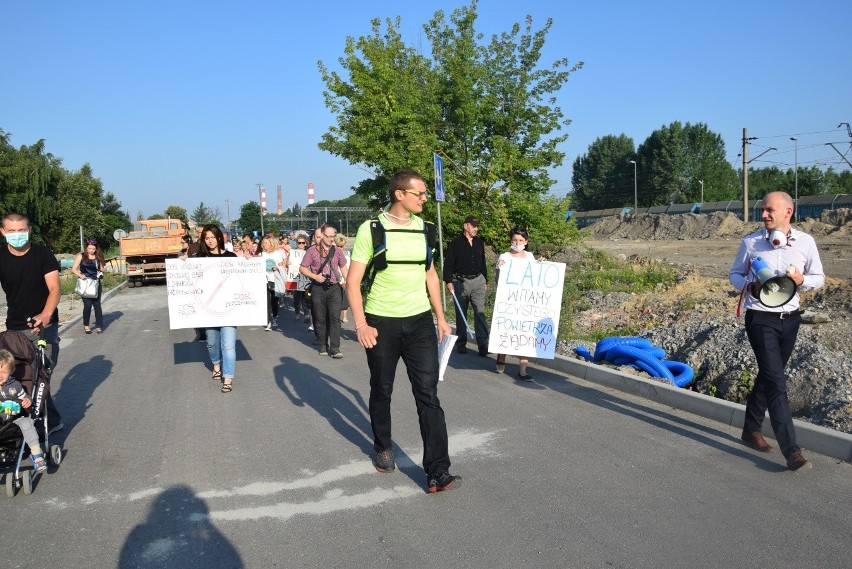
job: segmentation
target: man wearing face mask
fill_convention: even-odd
[[[46,354],[55,368],[59,353],[58,318],[58,306],[61,296],[58,261],[51,251],[46,247],[30,243],[30,226],[28,218],[18,213],[9,213],[3,219],[1,232],[7,243],[0,249],[0,285],[6,294],[7,306],[6,329],[23,332],[34,342],[38,339],[38,334],[43,328],[48,346]],[[50,433],[63,429],[61,417],[49,394],[46,403]]]
[[[447,247],[443,270],[443,279],[449,292],[455,295],[458,301],[456,315],[457,353],[466,353],[467,331],[464,318],[466,317],[469,305],[473,304],[476,341],[478,346],[479,355],[485,357],[488,353],[489,331],[485,313],[485,307],[487,280],[484,241],[477,236],[480,223],[477,217],[469,216],[464,221],[463,232],[452,240]]]
[[[789,470],[802,471],[811,468],[811,462],[804,457],[798,445],[787,393],[787,378],[784,370],[794,349],[801,320],[799,291],[819,289],[823,286],[825,278],[817,246],[812,236],[791,227],[790,221],[794,210],[793,200],[788,193],[777,191],[766,194],[761,205],[764,228],[744,237],[729,273],[729,282],[744,294],[746,312],[745,329],[757,362],[758,371],[753,388],[747,399],[744,423],[741,438],[746,445],[760,452],[772,452],[776,449],[762,437],[762,425],[767,409],[774,434]],[[760,257],[775,276],[787,275],[797,286],[795,295],[785,304],[777,307],[766,307],[760,300],[760,282],[755,285],[749,272],[755,257]]]

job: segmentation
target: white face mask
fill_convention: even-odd
[[[525,244],[517,244],[513,243],[512,245],[511,243],[511,250],[514,252],[521,252],[525,250]]]

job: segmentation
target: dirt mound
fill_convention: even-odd
[[[694,214],[690,213],[679,215],[657,214],[643,214],[606,217],[598,221],[585,230],[586,234],[593,239],[683,240],[688,239],[739,238],[763,226],[760,222],[744,222],[734,214],[729,212],[715,212],[710,214]],[[815,236],[845,236],[852,221],[852,212],[849,208],[823,212],[820,220],[808,219],[799,223],[796,227]]]

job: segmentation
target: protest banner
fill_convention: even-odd
[[[303,291],[311,280],[307,277],[301,274],[299,269],[306,251],[298,249],[291,249],[289,259],[289,263],[287,275],[287,290],[296,290]]]
[[[262,326],[266,324],[266,299],[267,281],[264,260],[258,257],[248,259],[240,257],[207,257],[184,260],[166,259],[166,273],[170,329],[215,327],[224,326]]]
[[[565,263],[542,262],[512,258],[500,267],[489,339],[488,352],[548,359],[554,359],[560,317],[565,268]]]

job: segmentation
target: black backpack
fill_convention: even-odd
[[[437,246],[437,236],[435,224],[424,220],[422,229],[385,228],[377,218],[369,220],[373,247],[373,254],[367,266],[361,287],[364,300],[368,295],[377,272],[387,269],[389,263],[398,264],[424,264],[424,270],[428,271],[433,262],[434,251]],[[387,259],[387,245],[386,232],[407,233],[423,233],[425,240],[425,258],[421,261],[395,261]]]

